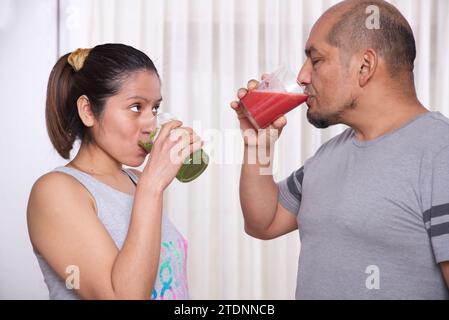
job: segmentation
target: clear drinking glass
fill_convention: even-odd
[[[303,91],[303,87],[298,84],[295,74],[285,66],[281,66],[274,72],[265,79],[261,81],[256,89],[248,92],[240,101],[240,105],[244,113],[255,128],[259,129],[268,127],[272,122],[301,104],[307,100],[308,96]]]
[[[179,181],[184,183],[189,182],[195,179],[203,173],[206,169],[208,165],[209,161],[209,156],[202,148],[193,153],[188,156],[184,161],[176,176]],[[143,148],[150,154],[154,141],[156,140],[162,126],[163,125],[168,122],[177,119],[169,113],[161,113],[156,116],[157,126],[150,134],[148,142],[139,141],[139,145]]]

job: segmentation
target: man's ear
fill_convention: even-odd
[[[377,68],[378,62],[378,56],[376,52],[372,49],[367,49],[364,53],[362,57],[362,62],[360,67],[359,76],[359,83],[360,87],[363,87],[367,85],[367,84],[373,76]]]
[[[87,96],[83,95],[79,97],[77,101],[77,105],[78,113],[83,123],[86,127],[92,127],[95,119],[92,111],[90,102]]]

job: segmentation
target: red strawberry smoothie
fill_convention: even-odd
[[[256,91],[250,91],[246,96],[241,99],[241,103],[245,114],[251,122],[256,128],[266,128],[275,120],[301,104],[307,100],[308,96],[304,94],[299,94],[282,92],[260,91],[254,90]]]

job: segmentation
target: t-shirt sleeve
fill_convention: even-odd
[[[424,216],[423,216],[426,229],[429,235],[437,263],[445,261],[449,261],[449,146],[438,153],[434,159],[432,168],[431,199],[431,208],[424,212]]]
[[[304,167],[302,167],[294,172],[287,178],[277,183],[278,187],[278,202],[292,214],[297,215],[299,211],[302,195],[302,183],[304,175]]]

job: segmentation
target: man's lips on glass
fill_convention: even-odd
[[[308,106],[310,104],[312,100],[315,96],[310,94],[308,94],[308,98],[306,102]]]

